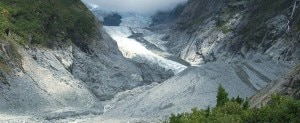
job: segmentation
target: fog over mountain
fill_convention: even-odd
[[[152,14],[156,12],[157,11],[162,11],[169,10],[173,8],[178,4],[187,2],[187,0],[108,0],[82,0],[82,1],[91,5],[92,6],[97,6],[110,10],[122,12],[132,12],[146,14]]]

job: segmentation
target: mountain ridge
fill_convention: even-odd
[[[212,107],[217,103],[215,99],[217,88],[221,83],[229,93],[229,97],[252,97],[251,101],[254,106],[269,101],[263,96],[276,92],[299,97],[300,23],[299,2],[282,0],[274,1],[217,0],[213,1],[201,0],[189,0],[187,4],[180,6],[171,12],[159,13],[153,16],[149,16],[130,13],[117,13],[122,17],[112,18],[122,22],[116,26],[102,25],[102,20],[107,16],[115,14],[115,12],[108,12],[99,8],[93,8],[89,11],[80,0],[63,0],[59,1],[45,0],[39,0],[32,3],[25,1],[13,0],[9,1],[0,1],[0,20],[5,20],[0,22],[0,62],[0,120],[15,122],[68,122],[72,121],[85,122],[158,122],[174,113],[186,112],[195,107],[202,108]],[[67,15],[67,20],[62,19],[63,14]],[[293,70],[289,75],[285,76],[290,70]],[[29,25],[18,26],[25,23]],[[53,7],[52,4],[60,4]],[[13,7],[20,9],[15,11]],[[65,10],[61,13],[56,11]],[[23,16],[29,14],[28,18]],[[20,22],[15,20],[20,18]],[[30,10],[23,13],[26,9]]]

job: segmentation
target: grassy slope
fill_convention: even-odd
[[[36,45],[50,47],[54,46],[58,46],[63,47],[68,45],[72,42],[81,48],[88,44],[89,39],[95,35],[97,31],[97,23],[95,20],[93,15],[81,1],[82,0],[0,0],[0,72],[8,73],[10,69],[20,64],[20,56],[17,52],[17,47],[21,45]],[[5,45],[5,49],[1,48]]]
[[[17,0],[1,0],[0,3],[0,37],[2,38],[6,35],[5,31],[9,30],[11,33],[15,34],[21,38],[17,41],[20,43],[30,43],[47,45],[54,43],[48,40],[58,36],[61,39],[58,41],[67,41],[67,39],[76,40],[82,40],[92,35],[92,33],[96,28],[94,18],[93,16],[86,7],[80,0]]]

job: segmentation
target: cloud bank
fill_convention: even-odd
[[[84,2],[92,6],[97,6],[107,10],[109,10],[121,12],[131,12],[145,14],[153,14],[158,11],[165,11],[173,9],[176,5],[187,2],[189,0],[81,0]]]

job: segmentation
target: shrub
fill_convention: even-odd
[[[208,122],[217,123],[222,122],[227,123],[257,122],[270,122],[274,123],[291,122],[300,122],[300,101],[291,98],[286,96],[276,95],[272,95],[272,101],[267,105],[259,109],[256,108],[252,109],[249,108],[249,103],[248,99],[244,100],[238,96],[237,98],[234,98],[229,101],[227,97],[227,92],[219,85],[218,91],[217,98],[219,102],[217,102],[219,105],[211,110],[209,109],[206,110],[193,108],[191,113],[183,113],[176,115],[172,114],[168,121],[171,123],[197,123]]]

